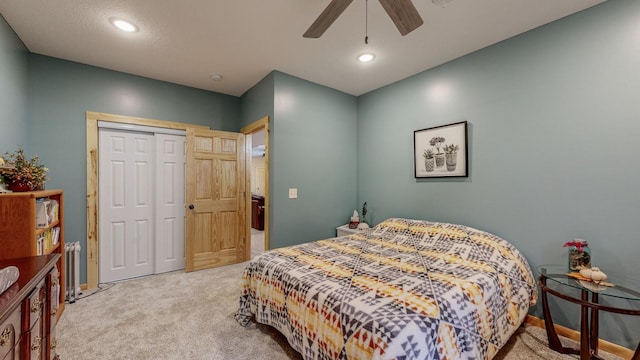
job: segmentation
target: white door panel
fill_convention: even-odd
[[[109,282],[153,273],[154,267],[153,255],[154,223],[154,187],[151,181],[153,177],[155,143],[153,134],[104,129],[99,129],[99,136],[99,192],[100,240],[100,282]]]
[[[111,235],[111,238],[105,240],[109,241],[111,254],[108,258],[111,260],[109,266],[111,267],[108,269],[116,269],[120,270],[125,268],[125,223],[123,222],[113,222],[106,226],[110,226],[110,232],[106,232]]]
[[[156,273],[185,269],[185,213],[184,182],[185,176],[184,172],[185,166],[185,136],[161,134],[155,135],[157,153],[156,160],[156,198],[157,202],[156,209],[156,250],[155,254],[156,264]]]

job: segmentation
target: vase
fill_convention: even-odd
[[[456,169],[457,161],[457,153],[448,153],[445,155],[446,159],[446,163],[447,171],[453,171]]]
[[[430,158],[430,159],[425,158],[425,168],[427,172],[433,172],[434,170],[435,164],[435,160],[434,158]]]
[[[445,162],[445,154],[435,154],[435,159],[436,167],[440,167],[444,166]]]
[[[22,181],[14,181],[9,184],[9,190],[13,191],[14,192],[22,192],[31,191],[32,189],[30,185]]]
[[[574,246],[570,246],[568,252],[568,264],[569,270],[574,271],[578,271],[582,269],[591,267],[591,249],[587,246],[582,246],[581,250]]]

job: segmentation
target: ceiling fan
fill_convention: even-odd
[[[423,21],[411,0],[379,0],[379,1],[403,37],[423,24]],[[332,0],[326,8],[303,35],[306,38],[319,38],[346,9],[351,4],[353,0]]]

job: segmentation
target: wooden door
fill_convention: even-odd
[[[245,135],[237,133],[194,129],[187,129],[186,202],[187,206],[186,215],[186,272],[242,262],[248,258],[247,237],[249,222],[246,189],[246,156]]]

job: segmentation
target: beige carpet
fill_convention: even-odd
[[[291,349],[283,338],[273,328],[252,323],[245,328],[237,324],[233,318],[238,305],[240,277],[246,263],[191,273],[175,272],[117,283],[108,289],[67,305],[57,328],[58,345],[56,349],[62,360],[125,359],[301,359],[300,355]],[[524,359],[577,359],[577,356],[561,355],[547,348],[544,330],[528,326],[520,329],[495,359],[507,360]],[[608,354],[607,359],[619,359]]]

